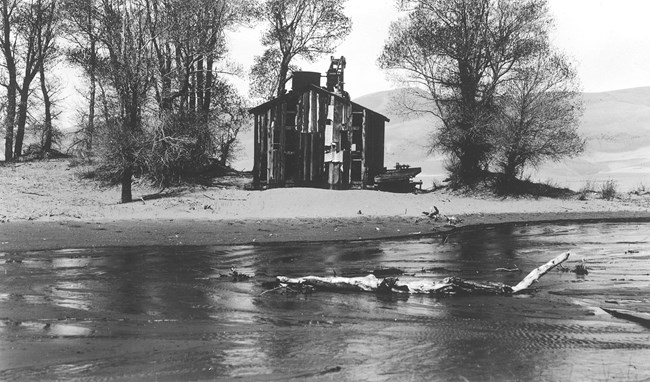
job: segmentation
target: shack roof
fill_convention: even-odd
[[[293,90],[293,89],[281,96],[273,99],[257,106],[253,108],[249,109],[249,113],[253,114],[257,114],[265,111],[272,107],[278,103],[288,98],[295,97],[299,93],[303,92],[306,90],[314,90],[319,93],[335,97],[341,100],[349,102],[355,107],[363,109],[372,113],[382,118],[386,122],[390,122],[390,119],[383,115],[359,104],[352,101],[338,94],[331,92],[324,88],[316,85],[310,84],[299,91]]]

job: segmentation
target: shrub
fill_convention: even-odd
[[[607,200],[611,200],[615,198],[617,194],[617,190],[618,186],[617,182],[611,179],[606,181],[601,185],[601,194],[603,199]]]
[[[461,188],[463,185],[463,181],[460,175],[461,167],[459,161],[452,157],[445,160],[443,164],[444,168],[448,172],[449,176],[447,179],[448,180],[448,184],[450,188],[455,190]]]
[[[641,195],[645,194],[649,192],[648,187],[642,182],[640,182],[636,189],[631,192],[637,195]]]
[[[594,186],[592,181],[591,180],[587,180],[585,184],[580,188],[578,192],[579,196],[579,200],[587,200],[587,197],[589,193],[594,192]]]
[[[213,141],[207,124],[202,123],[200,119],[192,115],[171,115],[161,121],[161,123],[148,132],[147,141],[150,142],[143,151],[140,159],[142,163],[143,175],[153,184],[160,187],[165,187],[181,183],[185,179],[193,177],[199,169],[207,165],[210,159],[210,155],[213,151]]]
[[[560,188],[560,184],[558,182],[551,178],[547,178],[542,184],[548,188],[550,188],[555,189]],[[530,177],[526,180],[529,181]]]

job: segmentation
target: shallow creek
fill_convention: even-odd
[[[102,248],[8,253],[0,253],[0,380],[78,379],[83,380],[307,380],[402,381],[415,380],[468,381],[539,380],[644,380],[650,377],[650,328],[610,316],[599,307],[650,312],[650,223],[619,223],[510,225],[457,232],[448,236],[409,240],[243,246]],[[514,285],[531,270],[567,249],[573,253],[564,266],[571,268],[583,260],[590,274],[584,276],[553,270],[543,277],[530,293],[515,297],[495,296],[436,297],[316,291],[312,294],[265,293],[264,283],[277,275],[296,276],[360,275],[381,268],[399,268],[406,273],[399,277],[437,280],[451,275],[477,281],[496,281]],[[232,270],[256,277],[236,282],[227,276]],[[519,268],[522,272],[502,272],[496,268]]]

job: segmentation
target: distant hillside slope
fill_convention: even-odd
[[[433,178],[439,181],[446,177],[446,173],[442,156],[435,154],[430,156],[429,151],[432,133],[440,122],[430,115],[409,116],[401,113],[395,105],[394,97],[398,97],[402,94],[400,89],[372,93],[353,100],[370,109],[387,116],[390,120],[386,125],[385,150],[385,166],[391,168],[397,163],[410,165],[414,167],[422,167],[422,179]],[[433,180],[425,181],[424,187],[430,187]]]
[[[628,89],[602,93],[584,93],[585,111],[581,128],[582,133],[591,141],[593,148],[605,152],[611,152],[628,151],[648,146],[650,145],[650,87]]]

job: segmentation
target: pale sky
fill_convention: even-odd
[[[597,92],[650,85],[650,0],[549,0],[551,11],[556,23],[554,35],[555,45],[571,56],[578,67],[584,92]],[[348,0],[346,12],[353,22],[352,32],[335,52],[335,56],[345,56],[347,63],[345,74],[346,88],[352,98],[379,91],[400,87],[387,79],[385,73],[377,67],[376,61],[387,35],[390,22],[398,17],[394,0]],[[230,37],[232,59],[243,65],[244,71],[248,72],[254,56],[263,52],[259,42],[260,30],[241,29]],[[303,70],[325,72],[329,65],[329,56],[313,64],[299,64]]]

